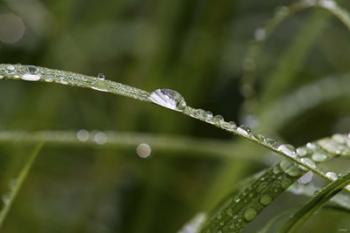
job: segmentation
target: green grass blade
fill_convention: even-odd
[[[36,146],[25,164],[21,170],[18,176],[14,185],[8,194],[6,194],[6,198],[4,202],[4,205],[0,212],[0,229],[2,228],[5,220],[15,200],[20,189],[25,181],[32,166],[36,158],[41,150],[43,146],[43,143],[41,143]]]
[[[350,173],[346,175],[333,182],[328,185],[323,189],[306,204],[290,218],[290,220],[285,224],[280,232],[285,233],[294,232],[297,228],[299,226],[304,222],[316,211],[320,208],[339,192],[348,184],[350,183]]]
[[[225,200],[220,206],[209,215],[208,219],[201,232],[206,233],[223,232],[221,233],[232,232],[241,232],[249,222],[253,221],[257,215],[277,197],[282,193],[294,182],[299,178],[301,174],[295,176],[291,176],[282,171],[279,164],[278,164],[270,168],[251,178],[247,185],[246,185],[241,189],[235,192],[227,198]]]

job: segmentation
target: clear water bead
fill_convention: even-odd
[[[152,149],[150,145],[146,143],[142,143],[137,146],[136,151],[137,155],[141,158],[147,158],[151,155],[152,151]]]
[[[327,159],[327,155],[319,152],[317,152],[312,155],[312,160],[316,162],[322,162],[326,160]]]
[[[290,176],[295,177],[295,176],[299,176],[301,173],[301,171],[299,167],[285,159],[280,162],[280,167],[284,172]]]
[[[169,89],[157,89],[150,94],[149,99],[150,100],[154,103],[161,106],[171,109],[179,111],[183,111],[186,107],[186,103],[183,97],[177,92],[173,90]]]
[[[288,144],[284,144],[280,145],[277,149],[277,150],[290,157],[295,158],[296,156],[295,148],[292,145]]]
[[[302,158],[300,161],[304,164],[312,168],[316,168],[316,165],[314,161],[308,158]]]
[[[301,184],[305,184],[303,185],[310,183],[312,181],[313,177],[313,173],[314,172],[310,171],[306,173],[300,178],[299,177],[298,183]]]
[[[256,217],[257,213],[257,211],[253,208],[248,208],[244,213],[244,219],[249,222],[250,221],[251,221]]]
[[[97,78],[101,80],[105,80],[106,78],[105,74],[101,73],[98,73]]]
[[[28,73],[33,75],[38,73],[39,69],[36,67],[32,65],[29,65],[27,68]]]
[[[304,157],[308,155],[309,153],[308,149],[307,149],[303,147],[301,148],[297,148],[296,150],[297,156],[302,157]]]
[[[334,181],[338,179],[338,175],[334,172],[328,172],[325,174],[326,176],[327,177]]]

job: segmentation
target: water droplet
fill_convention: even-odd
[[[36,81],[40,80],[41,76],[42,75],[37,74],[33,74],[27,73],[25,75],[24,73],[21,77],[22,80],[29,81]]]
[[[214,123],[218,124],[219,126],[223,121],[224,123],[224,118],[220,115],[215,115],[213,119]]]
[[[229,122],[225,122],[225,121],[221,123],[221,126],[225,129],[229,131],[232,131],[237,127],[235,122],[231,121]]]
[[[296,152],[299,157],[304,157],[308,155],[310,151],[306,148],[304,147],[300,147],[302,148],[298,148],[297,147]]]
[[[101,80],[105,80],[106,78],[105,74],[101,73],[98,73],[97,78]]]
[[[100,145],[104,144],[106,143],[108,139],[107,135],[103,132],[97,132],[95,133],[93,138],[96,143]]]
[[[301,184],[305,184],[303,185],[310,183],[312,181],[313,177],[313,173],[314,172],[310,171],[306,173],[302,176],[302,177],[298,179],[298,183]]]
[[[137,155],[141,158],[148,158],[151,154],[152,150],[150,145],[145,143],[142,143],[137,146],[136,151]]]
[[[314,143],[307,143],[306,146],[307,148],[313,151],[315,151],[317,149],[317,145]]]
[[[336,134],[332,136],[332,139],[336,142],[340,143],[341,144],[345,144],[347,141],[345,136],[340,134]]]
[[[319,152],[315,152],[317,153],[312,154],[312,160],[314,160],[316,162],[322,162],[326,160],[327,159],[327,155]]]
[[[32,65],[30,65],[26,67],[28,68],[27,69],[28,73],[33,75],[38,73],[39,69],[36,67]]]
[[[291,184],[291,181],[289,179],[285,178],[283,178],[280,183],[280,184],[283,189],[287,189]],[[296,171],[299,172],[294,174],[300,175],[300,171],[298,170]],[[292,174],[295,176],[297,175]]]
[[[297,176],[301,174],[301,171],[299,167],[289,161],[285,159],[281,161],[280,164],[281,169],[287,174],[293,177]]]
[[[300,161],[304,164],[312,168],[316,168],[316,166],[315,162],[308,158],[301,158],[301,160]]]
[[[289,157],[295,158],[296,156],[295,148],[292,145],[288,144],[283,144],[281,145],[276,149]]]
[[[337,7],[336,2],[332,0],[319,0],[319,5],[325,8],[329,9],[333,9]]]
[[[88,141],[89,137],[90,137],[90,133],[86,130],[84,129],[79,130],[76,134],[76,136],[79,141],[84,142]]]
[[[14,66],[12,65],[8,65],[7,67],[6,65],[6,70],[8,74],[13,74],[15,71],[16,70]]]
[[[186,103],[183,97],[177,92],[173,90],[169,89],[157,89],[150,94],[149,99],[154,103],[167,108],[179,111],[183,111],[186,107]]]
[[[263,28],[259,28],[255,30],[254,35],[256,41],[262,41],[266,39],[266,30]]]
[[[269,195],[265,194],[262,196],[261,197],[259,201],[262,205],[266,206],[270,204],[272,201],[272,197]]]
[[[250,129],[246,127],[241,125],[242,126],[237,127],[236,129],[237,133],[238,133],[243,136],[249,136],[249,134],[251,131]]]
[[[247,208],[249,209],[245,210],[244,215],[244,219],[249,222],[250,221],[251,221],[256,217],[257,213],[257,211],[253,208]]]
[[[328,172],[325,174],[326,176],[327,177],[334,181],[338,179],[338,175],[334,172]]]

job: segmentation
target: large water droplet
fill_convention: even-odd
[[[325,174],[326,176],[327,177],[334,181],[338,179],[338,175],[334,172],[328,172]]]
[[[306,173],[300,178],[299,177],[298,183],[301,184],[307,184],[311,182],[313,178],[313,173],[314,172],[310,171]]]
[[[257,211],[253,208],[247,208],[249,209],[245,210],[244,215],[244,219],[249,222],[250,221],[251,221],[256,217],[257,213]]]
[[[28,73],[31,74],[37,74],[39,70],[38,68],[32,65],[29,65],[27,68]]]
[[[179,111],[183,111],[186,107],[186,103],[183,97],[177,92],[173,90],[169,89],[157,89],[150,94],[149,99],[154,103],[167,108]]]
[[[292,145],[288,144],[284,144],[280,145],[277,149],[277,150],[290,157],[295,158],[296,156],[295,148]]]

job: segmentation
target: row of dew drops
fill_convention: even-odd
[[[187,106],[186,102],[182,95],[175,91],[170,89],[157,89],[150,94],[148,98],[153,103],[173,110],[178,111],[226,130],[243,136],[259,142],[280,152],[312,168],[316,168],[316,164],[327,160],[330,154],[340,154],[349,152],[350,144],[349,136],[339,135],[334,136],[331,140],[320,141],[317,145],[313,143],[309,143],[304,147],[295,149],[292,145],[278,143],[276,140],[266,137],[262,135],[253,133],[248,127],[242,126],[237,126],[234,121],[226,122],[221,115],[213,115],[210,111],[206,111],[201,109],[195,109]],[[35,66],[19,66],[22,68],[17,68],[13,65],[7,65],[5,68],[5,75],[28,81],[39,81],[42,77],[41,69]],[[300,175],[302,169],[284,159],[281,163],[281,168],[291,175]],[[145,143],[141,143],[137,148],[141,157],[147,157],[151,154],[151,149],[149,145]],[[103,132],[98,132],[93,135],[94,141],[98,144],[105,144],[108,138]],[[89,132],[81,131],[77,134],[78,139],[84,141]],[[328,178],[335,180],[338,175],[333,172],[326,173]],[[96,80],[105,80],[105,74],[99,73]],[[45,76],[43,81],[54,81],[49,76]],[[0,79],[5,78],[0,73]],[[321,153],[323,148],[326,153]],[[67,81],[62,80],[62,83]]]
[[[156,104],[173,110],[182,112],[193,117],[217,126],[228,131],[236,133],[264,144],[303,164],[308,167],[316,169],[318,164],[327,160],[334,156],[348,154],[350,153],[350,135],[345,135],[337,134],[330,138],[321,140],[315,143],[307,143],[306,146],[298,148],[288,144],[279,144],[276,140],[268,138],[262,135],[253,133],[252,130],[244,126],[237,126],[235,122],[231,121],[227,123],[221,115],[214,116],[211,112],[200,109],[195,109],[187,106],[185,99],[176,91],[169,89],[157,89],[150,94],[149,99]],[[299,176],[306,169],[286,160],[282,160],[280,164],[282,170],[291,176]],[[308,172],[300,179],[300,183],[309,183],[312,179],[312,172]],[[338,176],[335,172],[327,172],[326,176],[332,180],[336,180]],[[350,185],[346,188],[350,191]]]
[[[46,69],[40,68],[33,65],[23,65],[17,64],[19,65],[8,65],[1,69],[0,70],[1,74],[0,75],[0,79],[6,78],[19,79],[26,81],[34,81],[55,82],[60,83],[66,85],[71,84],[75,84],[79,85],[82,82],[89,82],[86,78],[81,76],[79,81],[74,79],[74,77],[70,77],[70,79],[66,77],[59,71],[53,72],[48,75],[46,73]],[[102,72],[97,75],[97,79],[93,80],[93,84],[102,84],[98,82],[107,78]],[[90,88],[100,91],[107,92],[108,90],[104,87],[100,87],[97,85],[91,85]]]

